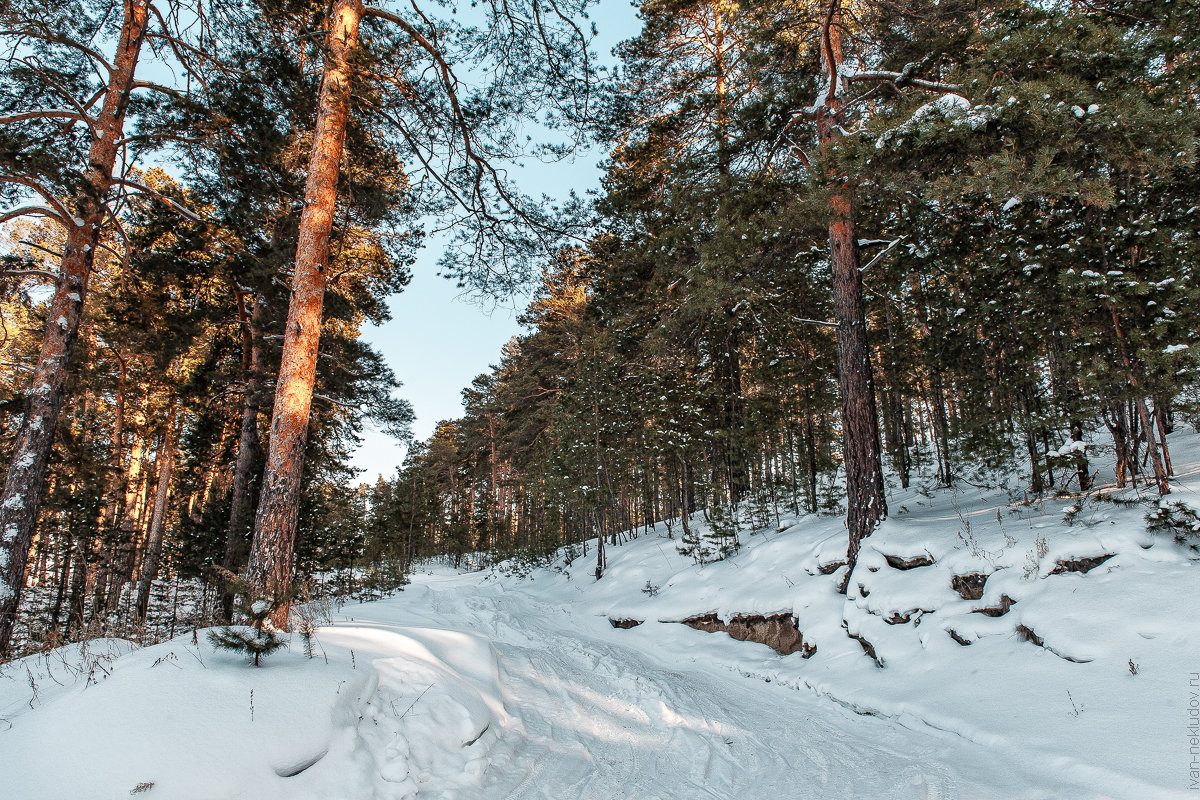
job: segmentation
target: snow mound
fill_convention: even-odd
[[[187,635],[140,651],[113,639],[77,645],[4,665],[0,698],[7,730],[0,729],[0,772],[5,775],[5,796],[26,800],[144,796],[148,798],[414,798],[427,786],[470,793],[479,784],[494,737],[488,734],[505,715],[491,671],[477,669],[490,658],[486,644],[463,634],[444,634],[443,645],[469,660],[466,674],[402,631],[344,625],[319,632],[313,658],[306,658],[297,635],[290,650],[279,651],[255,669],[242,656],[214,650],[203,635]]]

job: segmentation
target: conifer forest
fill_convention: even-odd
[[[635,0],[491,0],[0,0],[0,754],[0,797],[744,798],[1176,798],[1200,787],[1195,733],[1200,641],[1194,606],[1200,547],[1200,6],[1197,0]],[[461,389],[462,407],[418,439],[403,368],[371,336],[423,268],[482,306],[518,305],[521,334],[492,346],[492,367]],[[33,754],[53,755],[46,736],[114,714],[97,698],[127,681],[125,707],[211,708],[228,784],[195,782],[190,756],[131,746],[106,757],[128,771],[41,784]],[[351,462],[369,437],[395,437],[407,454],[375,481]],[[562,177],[552,198],[529,175],[600,162],[592,185]],[[220,664],[238,688],[227,709],[204,693]],[[435,329],[396,348],[417,351],[446,333]],[[298,717],[272,718],[273,690]]]

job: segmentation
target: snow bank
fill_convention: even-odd
[[[665,523],[607,552],[609,566],[601,581],[593,579],[594,550],[532,571],[419,574],[398,597],[345,609],[345,616],[319,631],[312,659],[297,640],[258,669],[189,635],[143,650],[107,639],[11,663],[0,670],[0,764],[4,798],[504,798],[721,797],[1154,799],[1191,796],[1188,706],[1200,680],[1200,618],[1194,610],[1200,563],[1196,549],[1145,525],[1154,500],[1103,487],[1085,496],[1036,500],[964,484],[965,489],[890,488],[888,520],[864,544],[845,596],[835,590],[845,575],[845,530],[840,516],[779,517],[769,529],[743,533],[741,551],[725,561],[700,566],[679,553]],[[793,617],[806,647],[790,654],[679,623],[704,615]],[[1169,438],[1177,471],[1170,502],[1200,509],[1200,436],[1177,431]],[[1112,478],[1095,445],[1086,450],[1102,487]],[[609,620],[641,623],[619,630]]]
[[[0,683],[0,708],[7,723],[0,735],[0,774],[4,775],[4,796],[25,800],[73,798],[264,798],[413,798],[423,786],[468,791],[478,784],[493,738],[487,733],[503,712],[493,672],[478,669],[490,657],[486,644],[463,634],[445,634],[443,644],[470,663],[465,670],[454,666],[423,643],[396,630],[345,625],[320,632],[313,658],[305,658],[297,636],[291,650],[275,653],[257,670],[237,655],[215,650],[202,637],[185,636],[139,651],[113,639],[73,646],[5,665]]]
[[[560,568],[572,578],[549,571],[533,574],[529,591],[589,610],[603,620],[645,621],[613,635],[658,652],[666,660],[703,659],[738,674],[817,694],[858,712],[943,731],[988,748],[1002,761],[1037,778],[1050,797],[1074,797],[1084,790],[1127,799],[1181,796],[1189,785],[1189,759],[1182,723],[1191,675],[1200,670],[1200,618],[1193,612],[1200,575],[1197,550],[1146,530],[1147,503],[1129,504],[1132,494],[1102,490],[1083,498],[1027,502],[995,489],[893,489],[889,493],[890,518],[864,545],[846,597],[834,591],[846,568],[823,574],[845,554],[845,529],[839,517],[782,517],[780,528],[742,534],[742,550],[729,560],[700,566],[678,553],[663,524],[626,545],[608,548],[609,571],[599,583],[585,579],[593,558],[584,556]],[[773,615],[791,613],[805,642],[817,647],[809,659],[674,624],[695,616]],[[1200,436],[1181,432],[1170,437],[1178,476],[1170,500],[1194,506],[1200,495]]]

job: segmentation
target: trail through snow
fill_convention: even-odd
[[[612,630],[604,617],[579,617],[568,608],[540,600],[534,592],[480,583],[479,576],[440,576],[410,587],[399,598],[348,610],[347,625],[428,625],[404,630],[452,665],[459,661],[445,639],[447,629],[488,640],[495,649],[509,722],[494,744],[480,798],[568,800],[702,798],[755,799],[802,798],[942,799],[1058,796],[1041,793],[1011,765],[1003,765],[978,746],[932,730],[911,730],[891,721],[861,715],[810,694],[699,663],[668,644],[676,631],[659,638],[663,648],[645,647],[648,638]],[[688,639],[706,635],[674,625]]]
[[[1170,440],[1177,471],[1168,504],[1103,487],[1085,497],[1017,501],[1003,486],[974,490],[891,490],[892,516],[865,542],[847,595],[836,593],[845,532],[838,516],[776,517],[775,524],[744,532],[737,556],[702,566],[679,552],[667,521],[608,550],[608,571],[595,581],[590,557],[568,547],[538,569],[512,562],[472,574],[425,566],[402,592],[386,600],[346,606],[317,634],[311,658],[299,637],[256,670],[242,656],[215,650],[201,631],[143,648],[110,639],[69,646],[0,665],[0,798],[20,800],[425,800],[1175,800],[1194,795],[1190,728],[1200,690],[1200,619],[1193,613],[1199,550],[1191,529],[1200,503],[1200,435],[1177,431]],[[791,615],[811,658],[677,624],[695,615]],[[1171,530],[1149,530],[1147,517],[1176,519]],[[609,619],[643,621],[630,629],[615,629]]]

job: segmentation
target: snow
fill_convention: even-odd
[[[1106,501],[1134,499],[1137,490],[1113,490],[1111,459],[1096,442],[1085,446],[1102,488],[1084,497],[1033,499],[992,487],[888,489],[889,519],[865,542],[846,596],[834,591],[846,567],[821,574],[845,553],[844,523],[838,516],[773,516],[769,528],[743,532],[737,555],[705,566],[678,552],[678,520],[607,548],[608,570],[594,581],[594,543],[533,570],[511,564],[471,574],[429,565],[395,598],[354,606],[317,631],[309,659],[298,636],[259,668],[190,634],[141,650],[107,639],[13,662],[0,671],[0,759],[6,797],[128,797],[138,786],[147,798],[724,798],[1062,798],[1066,800],[1181,798],[1189,791],[1189,692],[1200,691],[1200,621],[1194,613],[1197,551],[1145,528],[1146,506]],[[688,617],[791,614],[813,652],[809,658],[677,624]],[[1200,437],[1179,430],[1168,438],[1178,477],[1168,500],[1200,509]],[[952,584],[965,575],[986,576],[979,599],[967,599]],[[642,620],[635,628],[615,629],[609,620]],[[1068,441],[1059,452],[1079,452],[1084,443]],[[876,659],[850,633],[872,643]],[[699,514],[692,529],[708,531]]]
[[[1002,211],[1007,212],[1014,208],[1022,202],[1021,197],[1015,196],[1007,200],[1002,207]]]
[[[6,796],[23,798],[128,797],[141,785],[146,797],[410,798],[432,783],[448,797],[450,786],[465,792],[477,785],[496,737],[485,732],[506,719],[484,640],[463,634],[430,632],[426,640],[382,627],[345,625],[321,632],[316,657],[307,659],[299,646],[271,656],[256,670],[242,657],[214,650],[202,637],[185,636],[140,651],[102,641],[63,649],[8,665],[0,678],[0,714],[12,724],[0,748]]]
[[[981,107],[973,107],[968,99],[950,92],[917,108],[907,121],[883,133],[877,140],[875,144],[876,149],[882,149],[894,140],[900,145],[903,136],[930,128],[940,122],[948,123],[952,125],[965,124],[973,131],[987,124],[988,116]]]
[[[1073,440],[1065,443],[1055,451],[1052,451],[1049,455],[1060,457],[1066,456],[1075,453],[1084,453],[1086,450],[1086,442],[1079,440]]]
[[[1167,346],[1163,351],[1166,354],[1171,354],[1179,352],[1185,350],[1189,349],[1189,345],[1185,344],[1176,344]]]

